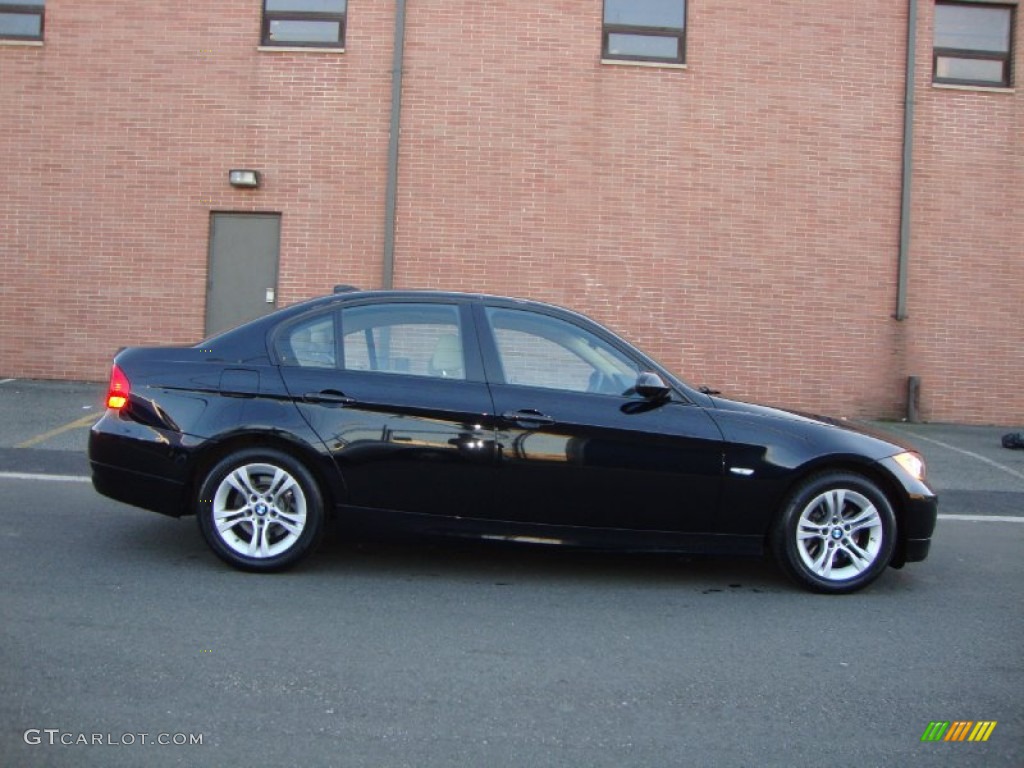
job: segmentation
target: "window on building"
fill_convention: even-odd
[[[671,63],[681,64],[685,62],[685,0],[604,0],[603,39],[602,57],[606,59]]]
[[[337,48],[344,48],[347,5],[347,0],[264,0],[262,32],[262,44],[266,46]]]
[[[44,12],[44,0],[20,0],[16,3],[0,2],[0,39],[39,41],[43,40]]]
[[[980,3],[936,2],[933,56],[933,77],[935,83],[982,86],[1009,87],[1011,83],[1011,59],[1014,6]]]

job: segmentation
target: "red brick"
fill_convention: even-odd
[[[588,312],[641,344],[685,378],[743,397],[851,416],[900,416],[907,375],[922,376],[922,414],[931,420],[1024,423],[1024,226],[1021,222],[1024,152],[1022,94],[937,89],[930,84],[932,4],[920,3],[909,319],[894,320],[901,174],[906,3],[836,0],[690,3],[686,70],[601,64],[601,2],[422,0],[409,5],[396,236],[396,286],[489,291],[554,301]],[[286,303],[327,291],[336,282],[381,285],[394,4],[351,3],[346,54],[258,52],[260,2],[195,3],[49,0],[44,47],[0,46],[0,148],[6,167],[0,187],[0,242],[5,272],[0,288],[0,376],[103,379],[113,350],[122,345],[193,342],[202,337],[210,211],[281,211],[280,301]],[[231,189],[226,170],[240,166],[261,169],[266,183],[256,193]]]

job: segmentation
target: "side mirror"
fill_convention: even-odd
[[[659,400],[667,398],[671,391],[669,387],[657,373],[648,371],[639,373],[636,381],[635,390],[642,398],[649,400]]]

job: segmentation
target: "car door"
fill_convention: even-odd
[[[483,353],[497,420],[498,468],[494,517],[517,522],[652,531],[706,532],[715,530],[722,471],[722,439],[717,427],[704,410],[678,395],[655,403],[637,395],[633,388],[638,374],[648,365],[624,343],[578,316],[548,314],[541,310],[493,301],[477,309]]]
[[[291,322],[277,335],[275,346],[286,385],[301,413],[329,449],[347,488],[347,504],[363,508],[435,515],[462,515],[489,504],[495,463],[491,399],[484,379],[471,314],[465,302],[417,300],[413,301],[390,300],[356,303]]]

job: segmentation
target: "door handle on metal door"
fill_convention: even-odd
[[[304,402],[343,405],[347,405],[355,403],[354,399],[337,390],[323,390],[319,392],[306,393],[303,397]]]
[[[522,409],[517,411],[507,411],[502,414],[502,418],[508,421],[514,422],[524,427],[550,425],[555,424],[555,419],[534,409]]]

